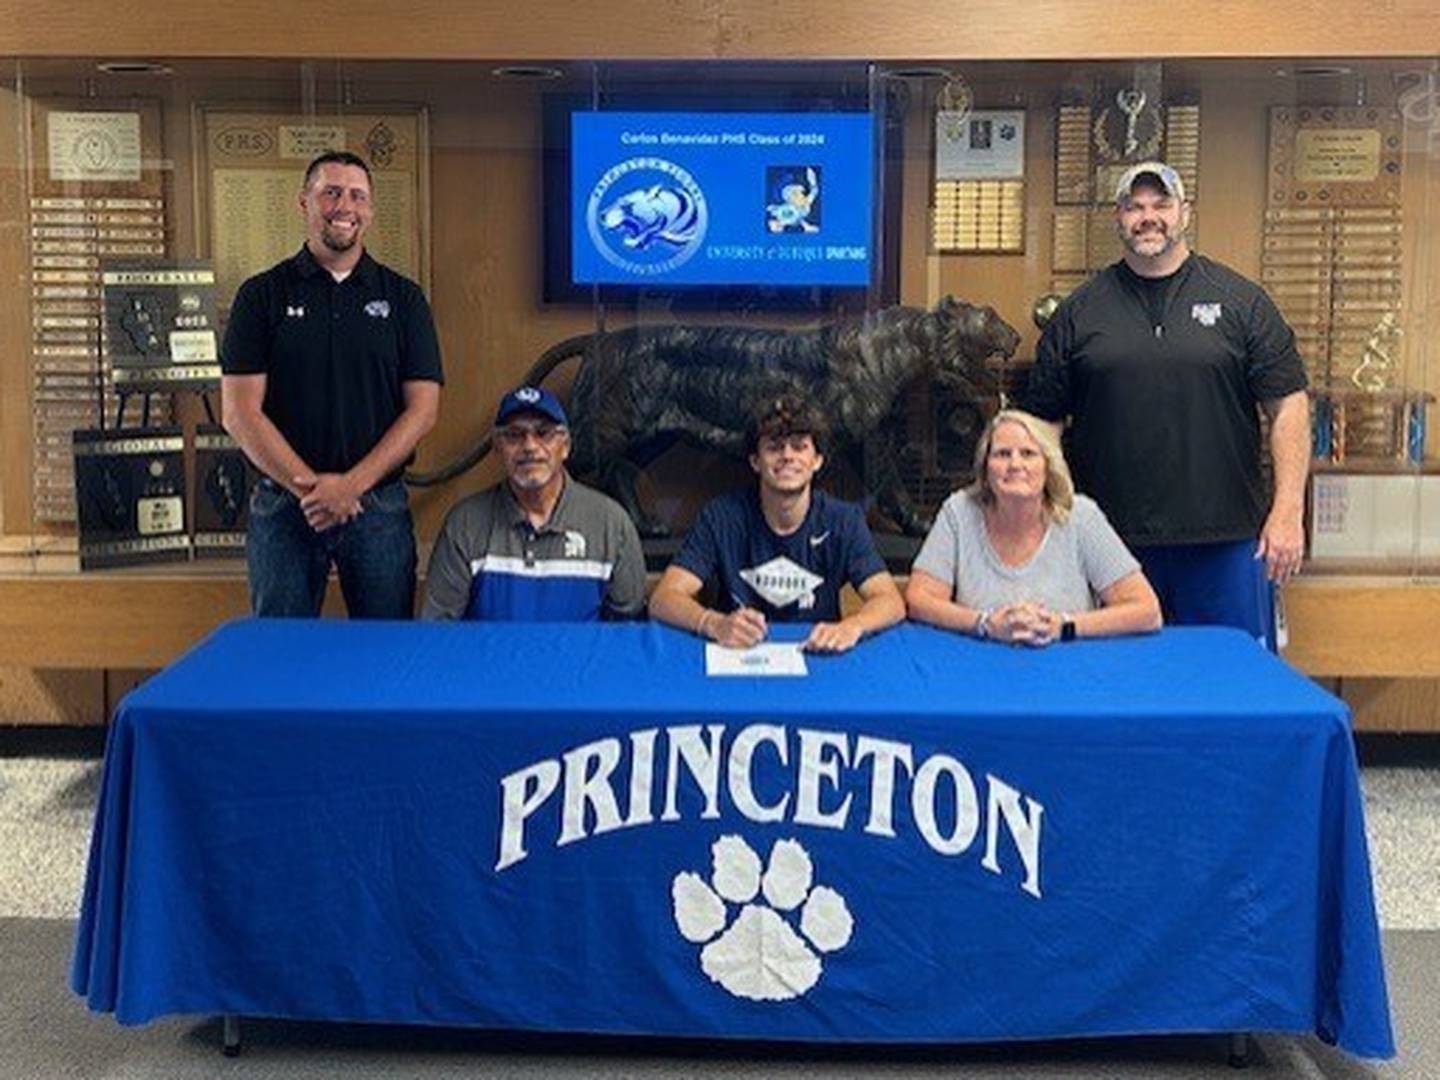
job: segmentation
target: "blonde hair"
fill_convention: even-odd
[[[1074,503],[1074,483],[1057,437],[1048,423],[1024,411],[1007,408],[998,412],[988,423],[977,444],[974,461],[975,479],[966,491],[983,506],[993,506],[996,498],[988,483],[988,457],[991,451],[996,429],[1003,423],[1013,423],[1022,427],[1039,448],[1047,466],[1042,501],[1045,509],[1054,521],[1064,524]]]

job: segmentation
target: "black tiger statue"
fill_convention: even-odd
[[[998,407],[998,384],[986,361],[993,356],[1010,357],[1020,342],[1018,332],[992,309],[944,297],[933,310],[899,306],[801,331],[725,326],[654,325],[584,335],[562,341],[546,351],[523,377],[523,384],[536,385],[570,356],[581,360],[567,406],[572,435],[571,472],[614,496],[628,510],[644,535],[663,535],[667,529],[639,505],[635,481],[645,466],[678,438],[744,459],[747,421],[759,402],[783,392],[799,393],[818,404],[832,425],[831,455],[840,454],[863,480],[879,509],[907,534],[922,535],[929,519],[912,501],[902,481],[895,435],[897,407],[904,391],[918,380],[931,380],[957,408],[969,407],[981,421]],[[410,479],[419,485],[440,482],[468,469],[489,451],[489,434],[466,457],[435,473]]]

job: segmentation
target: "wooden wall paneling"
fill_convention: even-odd
[[[156,672],[155,668],[127,669],[109,669],[103,672],[104,680],[103,712],[99,722],[104,722],[114,714],[117,707],[126,694],[137,687]]]
[[[1312,676],[1440,677],[1440,636],[1434,629],[1440,622],[1440,583],[1401,579],[1340,576],[1299,577],[1287,585],[1283,599],[1291,637],[1285,659]]]
[[[816,57],[1023,59],[1144,56],[1160,47],[1174,56],[1408,55],[1440,38],[1440,13],[1429,0],[1392,0],[1384,4],[1335,4],[1320,0],[1297,0],[1278,6],[1259,0],[1234,0],[1219,18],[1214,5],[1203,0],[1177,0],[1165,9],[1162,31],[1127,7],[1103,0],[1046,0],[1019,10],[1011,0],[975,0],[958,8],[923,0],[893,0],[880,9],[866,0],[835,0],[821,8],[762,0],[611,0],[601,8],[574,0],[520,6],[499,0],[403,0],[391,3],[315,0],[301,9],[273,0],[241,0],[221,5],[82,0],[60,5],[44,0],[7,0],[0,23],[0,56],[153,55],[158,51],[177,56],[382,57],[447,59]]]
[[[1408,678],[1404,679],[1348,678],[1341,680],[1341,696],[1351,708],[1355,730],[1377,732],[1413,732],[1440,733],[1440,680]]]
[[[214,563],[203,572],[170,567],[77,574],[0,574],[0,665],[33,668],[149,669],[163,667],[224,621],[249,615],[249,600],[243,566]],[[344,609],[338,586],[332,577],[323,609],[326,617],[342,616]]]
[[[95,670],[36,669],[0,665],[0,725],[82,725],[102,722],[107,714],[103,673]]]

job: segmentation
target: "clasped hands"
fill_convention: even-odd
[[[711,613],[702,623],[708,622],[713,633],[713,639],[720,645],[731,648],[749,648],[761,642],[766,636],[768,627],[765,616],[754,608],[742,606],[726,615]],[[802,646],[805,651],[838,653],[852,648],[863,635],[863,628],[852,619],[844,619],[838,622],[824,622],[815,624]]]
[[[322,532],[352,520],[364,511],[360,500],[363,493],[347,474],[321,473],[294,476],[293,481],[307,523],[317,532]]]
[[[1012,644],[1023,644],[1038,647],[1047,645],[1059,639],[1065,615],[1050,610],[1042,604],[1029,601],[1021,601],[992,609],[986,620],[987,636],[994,640]]]

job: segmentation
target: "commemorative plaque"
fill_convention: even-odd
[[[140,429],[76,430],[73,435],[75,494],[80,530],[79,547],[81,570],[172,561],[187,561],[191,549],[185,527],[185,479],[182,431],[177,427]]]
[[[168,251],[167,181],[161,104],[156,100],[133,96],[109,105],[99,98],[30,98],[29,144],[36,148],[20,190],[26,191],[33,374],[30,396],[35,438],[30,454],[32,507],[36,522],[74,523],[77,516],[72,433],[101,425],[118,403],[106,365],[101,270],[106,258],[164,257]],[[170,417],[170,401],[164,398],[155,402],[151,413],[164,423]]]
[[[257,476],[256,471],[231,437],[219,426],[203,425],[197,428],[195,440],[195,469],[197,478],[193,545],[195,558],[230,557],[244,554],[249,497]]]
[[[214,272],[207,264],[164,262],[149,260],[104,260],[101,271],[105,313],[105,341],[114,387],[120,391],[151,391],[211,387],[220,382]]]
[[[1056,163],[1055,202],[1059,205],[1084,205],[1092,202],[1090,160],[1090,138],[1091,110],[1087,104],[1068,104],[1058,107],[1056,122]]]
[[[1271,206],[1399,206],[1402,151],[1401,113],[1394,109],[1371,107],[1311,106],[1278,106],[1270,109],[1269,192]]]
[[[1024,182],[1020,180],[942,180],[936,182],[936,200],[933,216],[934,248],[939,251],[1018,253],[1024,251]]]

